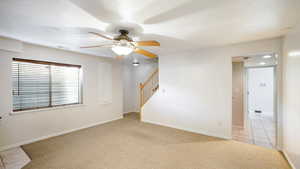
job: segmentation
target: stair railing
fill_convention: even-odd
[[[140,108],[142,108],[144,104],[148,101],[151,96],[158,90],[159,86],[159,76],[158,69],[156,69],[144,83],[140,83]]]

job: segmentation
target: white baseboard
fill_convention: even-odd
[[[282,152],[285,157],[292,168],[292,169],[296,169],[295,165],[293,164],[288,155],[286,152],[287,151],[282,150]]]
[[[181,130],[190,132],[199,134],[203,135],[212,136],[210,137],[215,137],[228,140],[230,140],[233,138],[226,136],[213,133],[211,133],[203,131],[197,131],[192,129],[184,128],[179,127],[166,124],[164,124],[156,122],[146,120],[142,120],[142,122],[150,123],[153,124],[162,126],[172,128]]]
[[[123,116],[122,116],[109,120],[103,121],[91,124],[77,128],[73,129],[67,130],[60,132],[48,135],[36,138],[29,140],[24,141],[13,144],[0,147],[0,151],[3,151],[8,149],[17,147],[28,144],[42,140],[57,136],[63,135],[69,133],[80,130],[92,127],[106,123],[113,121],[118,120],[123,118]]]

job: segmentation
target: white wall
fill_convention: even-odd
[[[140,59],[140,65],[136,67],[132,66],[131,60],[125,62],[123,67],[124,67],[123,73],[124,93],[123,98],[124,96],[124,113],[133,112],[139,112],[140,110],[140,105],[139,101],[140,97],[139,84],[145,82],[150,75],[157,69],[159,63],[151,61],[143,60]]]
[[[248,110],[252,115],[256,114],[254,110],[258,110],[262,111],[262,115],[273,117],[274,111],[274,67],[268,67],[264,68],[249,68],[247,72],[247,80],[248,86],[247,84],[249,94],[248,95]]]
[[[19,53],[23,51],[23,44],[19,41],[11,39],[7,39],[7,38],[0,37],[0,50],[8,51],[17,52]]]
[[[3,118],[0,122],[0,150],[17,145],[30,142],[35,140],[85,127],[111,120],[117,119],[122,117],[123,101],[122,70],[122,66],[117,62],[99,57],[79,54],[56,49],[32,45],[23,43],[23,53],[19,53],[0,50],[0,78],[1,82],[0,95],[0,112]],[[11,63],[13,57],[16,57],[48,61],[82,65],[83,73],[83,106],[69,107],[62,109],[56,109],[23,113],[19,114],[9,115],[12,111],[12,93],[11,86],[12,82],[11,75]],[[102,76],[101,70],[110,74],[111,79]],[[101,92],[110,88],[112,87],[111,94]],[[2,44],[5,43],[5,39],[2,39]],[[104,64],[106,68],[100,68]],[[9,47],[13,49],[14,45]],[[109,66],[112,70],[109,71]]]
[[[296,29],[288,35],[286,37],[284,40],[284,49],[283,72],[284,77],[283,82],[283,94],[284,92],[283,99],[283,131],[284,129],[283,146],[284,150],[290,160],[294,165],[295,168],[300,168],[300,137],[299,133],[300,129],[300,27]],[[292,55],[291,51],[292,52],[299,51],[299,55]]]
[[[136,95],[136,90],[133,89],[136,88],[135,83],[135,78],[133,68],[134,67],[130,64],[124,63],[123,68],[123,103],[123,112],[125,113],[132,112],[136,112],[136,104],[137,100]]]
[[[159,90],[145,105],[142,110],[142,120],[146,122],[154,123],[195,132],[226,138],[231,138],[232,114],[232,56],[238,56],[253,55],[261,53],[273,52],[281,54],[281,38],[240,44],[216,48],[212,48],[180,53],[171,53],[168,55],[160,56],[159,66],[160,86]]]

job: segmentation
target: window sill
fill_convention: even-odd
[[[63,109],[73,108],[86,106],[83,104],[75,104],[73,105],[57,106],[57,107],[41,108],[40,109],[28,110],[13,112],[10,113],[10,115],[16,115],[21,114],[34,112],[49,111]]]

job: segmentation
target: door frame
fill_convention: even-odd
[[[248,76],[249,78],[248,71],[250,69],[268,68],[272,67],[273,69],[273,98],[274,96],[273,103],[273,111],[274,109],[273,115],[275,126],[274,125],[275,133],[275,146],[274,144],[275,149],[279,149],[279,144],[278,146],[279,140],[279,123],[278,119],[279,115],[278,100],[278,96],[279,90],[278,85],[279,81],[277,70],[278,72],[278,66],[276,65],[269,65],[265,66],[257,66],[245,67],[244,70],[245,79],[244,88],[244,116],[245,124],[247,124],[248,120],[249,113],[248,108],[248,94],[249,96],[248,87]]]

